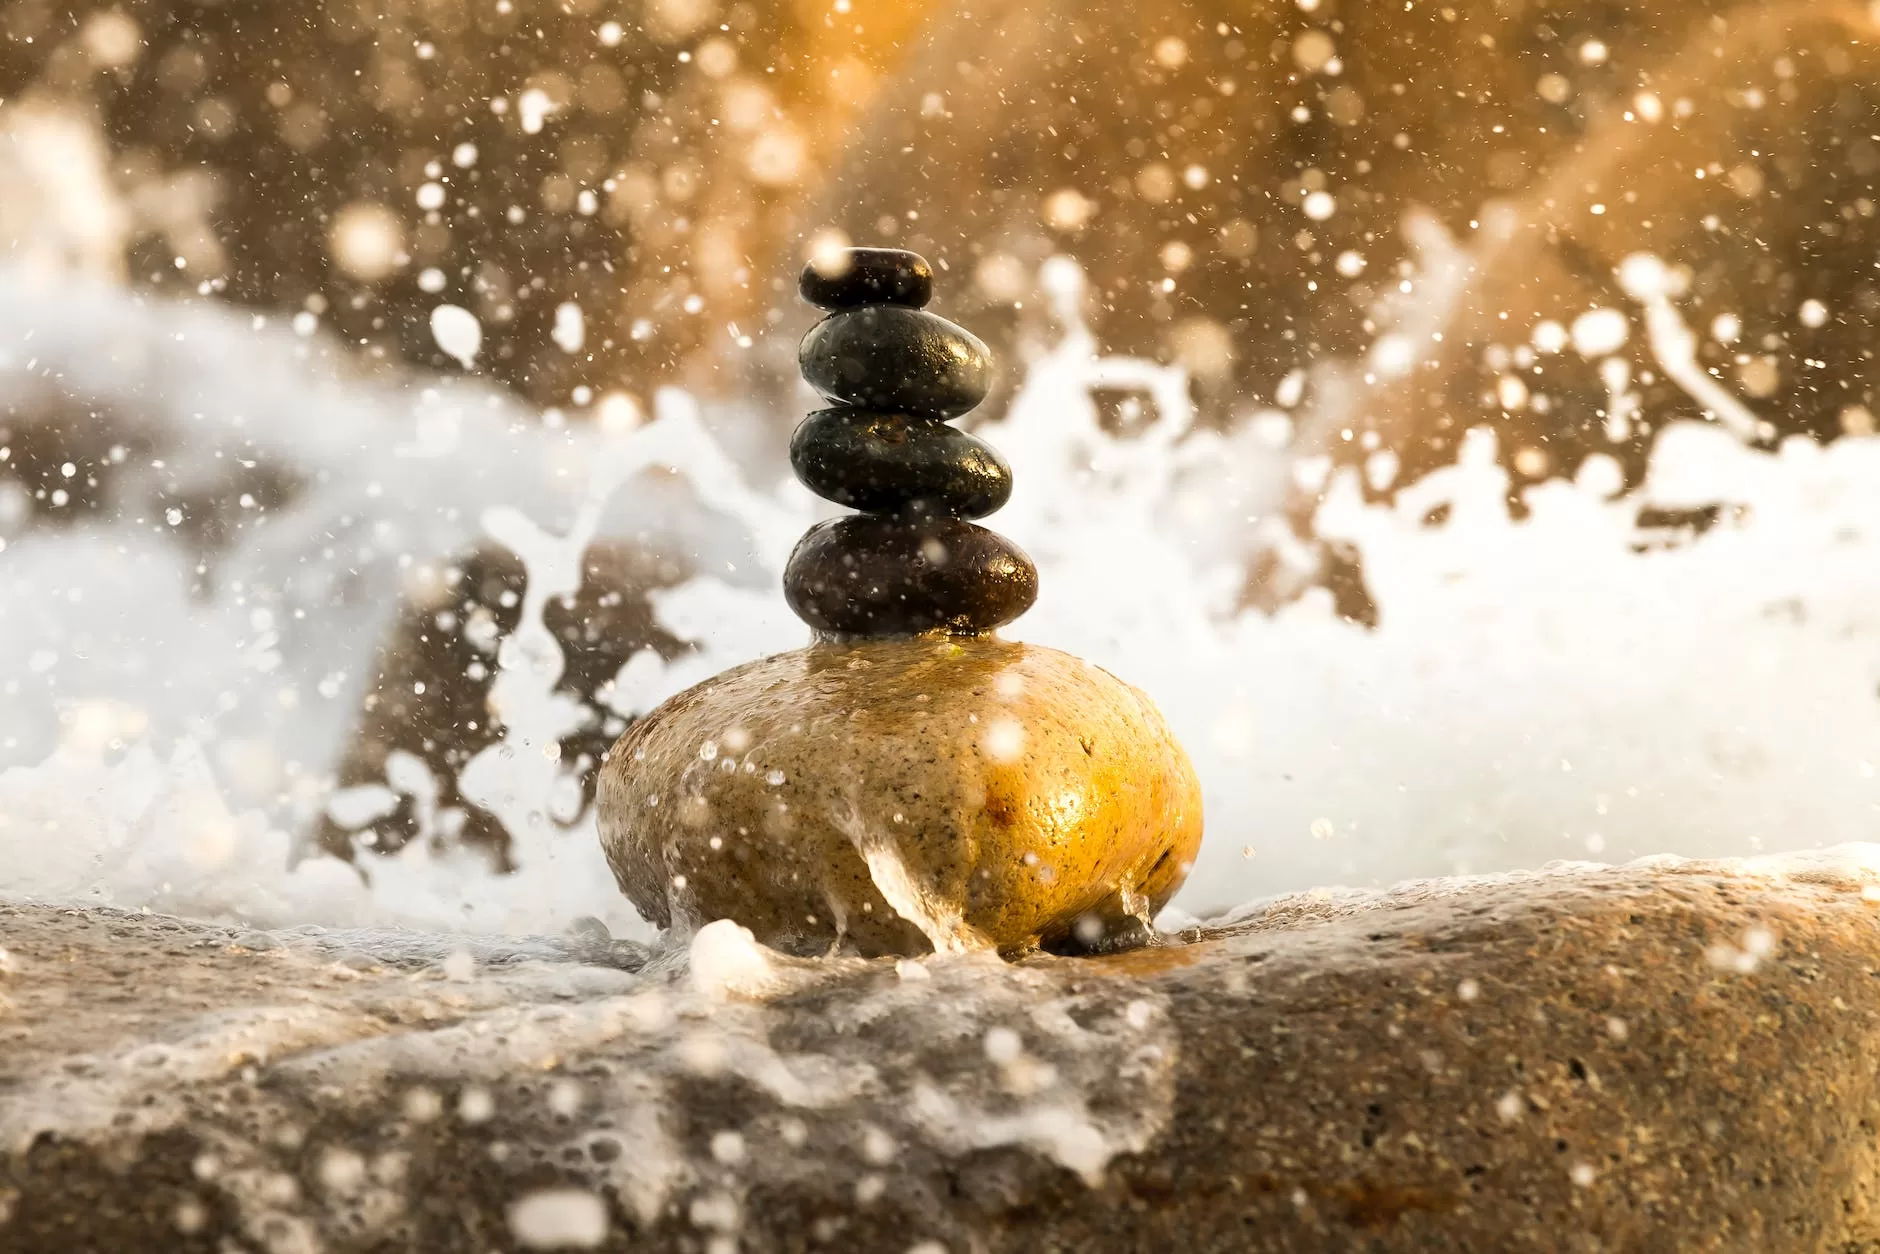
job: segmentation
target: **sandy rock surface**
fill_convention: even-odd
[[[1150,698],[1096,666],[1057,650],[991,638],[921,638],[814,645],[738,666],[677,695],[628,730],[602,767],[597,803],[602,842],[622,887],[648,918],[686,931],[717,918],[734,918],[775,948],[819,956],[839,944],[866,955],[918,955],[989,943],[1005,951],[1068,939],[1082,923],[1093,941],[1159,910],[1185,879],[1202,837],[1202,795],[1193,767]]]
[[[597,938],[482,946],[382,933],[263,934],[111,912],[12,905],[0,910],[6,1004],[0,1015],[0,1248],[38,1250],[923,1250],[1858,1250],[1880,1239],[1875,1207],[1880,928],[1863,850],[1841,858],[1771,865],[1592,868],[1279,899],[1176,946],[1107,959],[810,961],[771,955],[717,924],[682,954],[655,955]]]

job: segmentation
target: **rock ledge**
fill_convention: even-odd
[[[264,934],[98,910],[1,905],[0,1246],[10,1250],[497,1250],[579,1247],[642,1250],[1797,1250],[1880,1248],[1874,1200],[1880,1119],[1880,927],[1871,886],[1880,851],[1867,847],[1781,862],[1644,864],[1413,884],[1382,894],[1313,894],[1262,903],[1175,946],[1104,959],[796,960],[761,950],[725,923],[706,928],[684,955],[585,941],[450,953],[448,940],[362,933]]]

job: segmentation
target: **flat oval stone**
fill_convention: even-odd
[[[1055,949],[1129,931],[1160,909],[1185,879],[1202,838],[1202,799],[1194,768],[1149,698],[1100,668],[1054,649],[985,637],[825,643],[744,664],[669,699],[626,732],[600,772],[597,806],[601,842],[619,884],[647,918],[683,933],[720,918],[734,919],[767,945],[802,954],[824,955],[837,947],[871,956],[992,947],[1012,953],[1037,945]]]
[[[923,307],[933,298],[934,270],[924,258],[911,251],[886,248],[850,248],[838,256],[838,266],[825,270],[813,262],[800,273],[799,292],[805,300],[823,309],[836,310],[883,303],[913,308]]]
[[[905,636],[940,630],[962,635],[984,634],[1021,616],[1037,599],[1037,567],[1017,545],[990,530],[952,518],[907,519],[858,514],[818,524],[804,535],[790,557],[783,579],[786,600],[797,616],[819,632],[841,637]]]
[[[847,408],[814,412],[795,430],[790,449],[791,463],[799,480],[823,498],[867,512],[979,518],[997,511],[1008,501],[1012,488],[1011,466],[987,443],[934,418]]]
[[[971,333],[934,313],[892,305],[878,305],[836,313],[813,326],[799,347],[799,367],[805,379],[822,395],[842,405],[948,418],[964,414],[985,399],[992,382],[992,356],[987,346]]]

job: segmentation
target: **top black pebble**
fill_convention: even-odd
[[[934,289],[934,270],[926,260],[912,251],[883,248],[855,248],[844,250],[839,261],[845,266],[837,273],[824,274],[814,262],[804,268],[799,280],[799,291],[806,301],[825,310],[841,310],[874,304],[890,304],[919,309],[930,302]]]

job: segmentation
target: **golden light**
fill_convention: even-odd
[[[359,201],[344,206],[333,218],[328,231],[329,253],[336,266],[348,276],[361,281],[374,282],[388,277],[404,264],[404,224],[391,208],[377,202]]]

